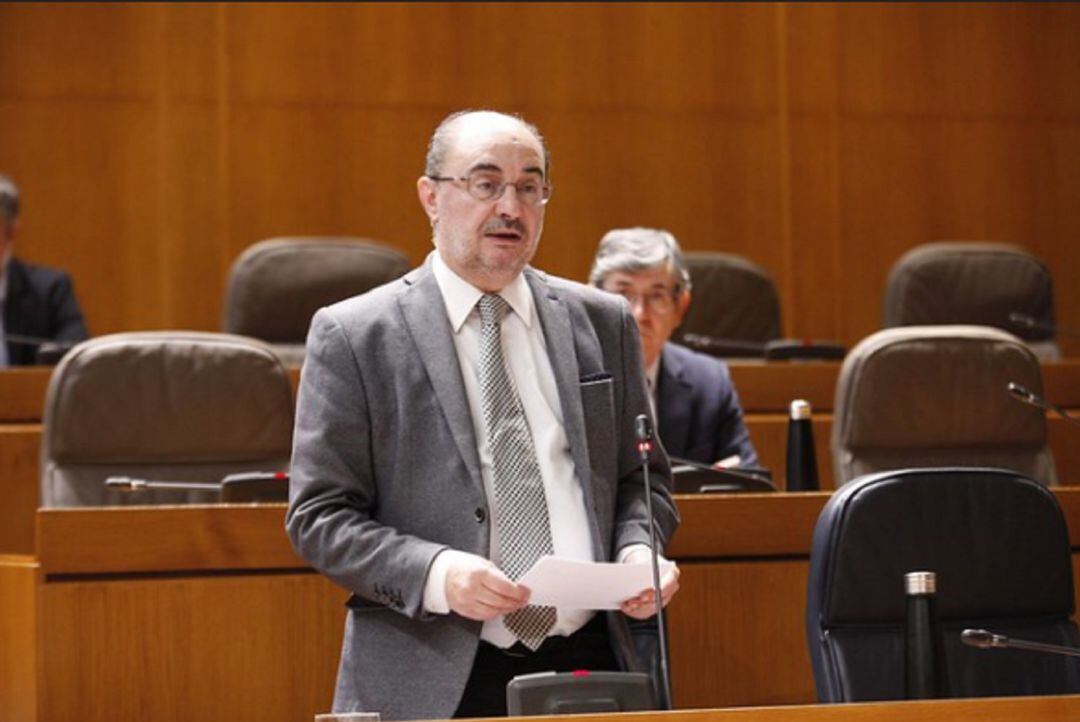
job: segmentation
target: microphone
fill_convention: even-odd
[[[230,503],[237,503],[261,501],[266,502],[287,501],[289,475],[285,472],[265,472],[260,471],[229,474],[219,482],[174,481],[154,480],[122,476],[108,476],[105,481],[105,487],[135,493],[151,489],[170,491],[206,491],[219,493],[221,502]]]
[[[649,480],[649,457],[653,446],[652,441],[653,436],[650,419],[646,414],[639,414],[635,419],[635,435],[642,465],[647,513],[649,520],[651,561],[654,593],[657,611],[656,615],[659,638],[660,656],[661,696],[660,705],[663,710],[672,710],[670,680],[663,606],[659,570],[659,555],[656,529],[651,499],[651,488]]]
[[[1070,415],[1062,408],[1035,394],[1025,387],[1015,382],[1008,382],[1007,387],[1008,393],[1021,402],[1055,413],[1065,420],[1075,425],[1080,426],[1080,420]]]
[[[5,333],[0,338],[0,340],[17,345],[34,346],[52,345],[57,348],[68,350],[79,344],[79,341],[61,341],[48,338]]]
[[[961,640],[965,645],[981,649],[1004,648],[1009,648],[1080,657],[1080,649],[1071,647],[1014,639],[982,629],[966,629],[961,632]]]
[[[164,481],[143,479],[124,476],[110,476],[105,481],[106,487],[127,491],[136,492],[148,489],[155,489],[185,491],[220,491],[220,483],[208,482]]]
[[[1080,330],[1060,326],[1039,321],[1028,315],[1016,312],[1011,312],[1008,317],[1010,321],[1020,326],[1031,329],[1043,331],[1053,335],[1058,335],[1077,338],[1080,338]]]

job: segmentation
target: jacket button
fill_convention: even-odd
[[[483,523],[486,518],[486,513],[483,507],[477,507],[474,512],[474,516],[475,520],[479,523]]]

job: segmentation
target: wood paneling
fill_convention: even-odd
[[[38,565],[32,557],[0,554],[0,657],[0,720],[36,720],[38,700],[38,614],[37,601]]]
[[[807,586],[808,565],[805,560],[754,560],[742,562],[728,561],[722,563],[680,562],[680,590],[668,608],[673,694],[680,708],[721,707],[756,705],[807,704],[816,700],[805,635],[805,615],[803,609]],[[747,650],[761,650],[754,655],[766,665],[750,663]]]
[[[0,697],[0,709],[39,705],[42,722],[76,720],[119,722],[141,719],[154,708],[154,719],[227,721],[253,717],[270,721],[306,719],[329,706],[341,637],[345,592],[315,573],[297,568],[280,551],[288,545],[282,528],[284,503],[261,508],[90,509],[40,512],[44,553],[39,567],[33,558],[0,557],[0,641],[12,641],[0,647],[0,669],[11,670],[11,697]],[[805,642],[804,610],[811,532],[828,493],[679,496],[684,521],[668,552],[683,568],[682,589],[670,608],[669,623],[676,704],[681,708],[763,704],[806,704],[815,698]],[[1075,548],[1080,538],[1080,488],[1057,490]],[[73,549],[82,538],[95,559],[54,553],[59,548]],[[160,529],[158,542],[147,538],[152,528]]]
[[[34,515],[39,503],[39,463],[41,428],[40,423],[30,424],[0,424],[0,478],[4,502],[0,510],[0,554],[29,554],[34,552]]]
[[[554,155],[555,192],[536,264],[555,273],[583,280],[599,236],[612,226],[644,224],[670,227],[689,249],[743,253],[768,268],[780,285],[785,335],[828,338],[850,345],[878,327],[886,271],[902,252],[919,243],[944,239],[984,239],[1020,242],[1047,261],[1055,276],[1059,323],[1080,328],[1080,287],[1070,282],[1080,264],[1080,213],[1072,192],[1080,181],[1080,7],[1069,4],[701,4],[697,3],[4,4],[0,8],[0,108],[5,125],[0,164],[23,188],[26,203],[18,249],[27,259],[71,269],[93,333],[153,328],[219,329],[229,263],[248,245],[268,236],[343,232],[384,240],[419,262],[431,247],[414,191],[427,137],[439,118],[460,107],[494,107],[522,113],[544,130]],[[1065,352],[1080,355],[1080,340],[1064,339]]]
[[[301,574],[47,583],[41,590],[41,637],[42,722],[81,720],[88,722],[132,721],[151,718],[158,722],[258,720],[308,720],[331,706],[344,615],[345,593],[317,574]]]
[[[285,534],[283,505],[251,504],[247,505],[165,506],[142,507],[135,513],[120,507],[95,509],[89,514],[83,509],[42,509],[37,512],[37,555],[46,574],[126,573],[197,570],[234,570],[263,568],[302,569],[308,566],[295,555]]]

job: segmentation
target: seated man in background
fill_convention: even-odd
[[[13,240],[16,234],[19,208],[19,193],[15,184],[6,176],[0,175],[0,368],[10,365],[27,365],[35,363],[39,347],[45,341],[64,342],[76,342],[86,339],[88,335],[70,278],[63,272],[22,262],[12,256]]]
[[[690,278],[676,239],[667,231],[641,228],[611,230],[601,240],[590,275],[590,283],[607,291],[623,295],[630,304],[641,335],[645,367],[657,419],[659,436],[670,457],[726,467],[757,467],[757,455],[742,417],[742,411],[726,365],[721,361],[668,341],[691,305]]]

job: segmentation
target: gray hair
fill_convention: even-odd
[[[536,126],[526,121],[519,116],[488,110],[463,110],[451,114],[441,121],[434,132],[429,142],[425,164],[425,176],[432,177],[442,175],[442,169],[446,158],[454,146],[456,126],[458,122],[467,116],[479,113],[491,113],[517,121],[538,140],[543,151],[544,161],[544,174],[547,178],[550,164],[550,154],[545,141]]]
[[[675,282],[675,293],[680,294],[691,289],[690,275],[678,242],[672,234],[665,230],[636,227],[611,230],[601,239],[589,278],[589,283],[600,288],[607,276],[612,272],[637,273],[663,266]]]
[[[19,190],[13,181],[5,175],[0,174],[0,214],[7,225],[13,224],[19,212]]]

